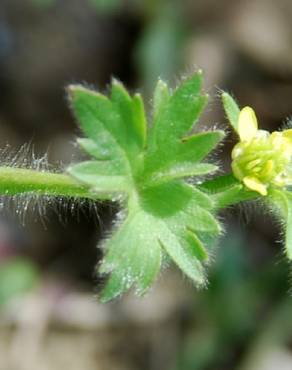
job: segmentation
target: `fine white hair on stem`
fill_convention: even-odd
[[[83,198],[56,196],[40,194],[36,192],[28,192],[9,196],[4,195],[0,196],[0,209],[1,213],[6,212],[9,214],[16,215],[22,225],[24,225],[28,215],[36,221],[40,221],[45,229],[48,222],[48,211],[56,215],[59,222],[64,225],[67,223],[68,217],[71,214],[79,220],[80,216],[93,218],[94,222],[101,228],[103,228],[103,224],[99,214],[100,202]],[[18,150],[12,148],[8,145],[3,149],[0,150],[0,156],[1,166],[34,170],[42,172],[48,172],[58,173],[63,172],[63,165],[54,166],[48,163],[48,154],[46,153],[40,156],[37,156],[31,143],[22,145]]]
[[[78,222],[82,218],[87,218],[94,222],[98,228],[103,229],[105,228],[101,217],[100,216],[100,202],[87,199],[46,195],[30,192],[17,195],[9,196],[0,196],[0,211],[2,214],[15,215],[23,226],[25,226],[27,218],[32,219],[36,222],[41,222],[45,230],[49,220],[55,215],[59,223],[65,227],[68,222],[68,216],[75,216]]]
[[[18,149],[11,148],[11,146],[7,144],[4,148],[0,150],[0,156],[1,166],[7,166],[15,168],[22,168],[35,170],[40,171],[54,171],[54,168],[48,164],[48,156],[46,151],[43,155],[38,157],[35,153],[34,147],[31,143],[27,143],[23,145]]]

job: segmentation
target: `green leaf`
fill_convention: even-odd
[[[284,223],[285,234],[285,246],[286,254],[289,260],[292,260],[292,194],[287,191],[275,189],[271,189],[269,192],[269,196],[268,198],[277,208],[278,214]]]
[[[222,100],[224,109],[228,119],[231,125],[234,129],[237,133],[238,131],[238,121],[240,110],[236,102],[232,97],[232,96],[225,92],[223,92],[222,95]]]
[[[204,132],[186,136],[198,119],[206,103],[206,96],[201,94],[202,75],[200,71],[181,84],[173,93],[164,82],[159,81],[154,94],[153,109],[153,121],[147,138],[144,104],[139,94],[130,96],[121,83],[114,80],[112,84],[110,98],[79,86],[70,88],[72,107],[86,137],[77,140],[81,147],[95,159],[70,166],[67,171],[76,180],[88,188],[94,197],[102,199],[122,199],[123,217],[112,237],[108,238],[104,244],[104,257],[99,268],[100,273],[110,275],[101,293],[102,300],[106,301],[120,295],[131,287],[135,287],[138,293],[142,294],[148,289],[159,273],[163,255],[167,254],[181,269],[190,278],[198,285],[203,285],[205,280],[205,264],[209,259],[214,241],[222,231],[220,225],[214,217],[215,204],[210,197],[195,187],[184,182],[184,178],[206,175],[217,170],[217,166],[201,162],[225,135],[222,131]]]

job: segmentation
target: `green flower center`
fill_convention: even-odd
[[[290,166],[292,155],[291,142],[280,132],[273,132],[271,135],[269,132],[262,130],[258,130],[253,138],[248,141],[242,141],[235,145],[232,152],[232,169],[235,177],[241,181],[245,178],[252,178],[257,180],[263,184],[268,185],[273,184],[277,186],[284,186],[291,183],[291,170]]]

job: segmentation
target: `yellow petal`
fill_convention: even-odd
[[[266,185],[265,185],[258,180],[257,178],[251,177],[245,177],[243,180],[244,183],[246,187],[250,188],[249,189],[257,192],[264,196],[268,195],[267,194],[267,190]]]
[[[262,162],[261,159],[256,159],[251,161],[246,165],[246,169],[248,170],[251,170],[256,167],[256,166]]]
[[[272,160],[268,160],[262,168],[261,175],[264,176],[270,176],[272,171],[274,170],[274,161]]]
[[[240,112],[239,116],[238,125],[238,131],[240,138],[241,141],[249,141],[253,138],[254,138],[257,132],[258,128],[257,118],[253,109],[249,107],[244,107]]]

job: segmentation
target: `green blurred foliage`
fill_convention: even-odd
[[[93,7],[94,8],[99,12],[109,13],[118,9],[122,6],[122,0],[87,0]],[[31,1],[37,6],[43,7],[46,8],[51,6],[62,0],[29,0]]]
[[[175,20],[174,18],[165,16],[162,12],[161,16],[156,18],[147,25],[137,45],[137,63],[139,67],[141,77],[144,83],[144,87],[148,92],[152,90],[157,79],[159,77],[166,80],[171,80],[181,61],[181,52],[186,33],[181,23],[179,25],[174,26]]]
[[[291,308],[291,302],[287,303],[287,292],[289,285],[287,281],[288,267],[284,261],[276,265],[272,262],[268,261],[260,267],[254,265],[247,252],[247,241],[245,231],[236,228],[227,230],[227,236],[222,239],[220,250],[217,254],[215,263],[210,274],[210,283],[208,288],[195,297],[191,326],[181,344],[179,360],[174,369],[183,370],[227,369],[240,354],[246,349],[242,362],[249,356],[249,348],[246,348],[254,337],[259,336],[261,342],[265,341],[266,336],[274,338],[274,343],[283,343],[283,337],[287,340],[287,331],[285,321],[287,317],[287,305]],[[263,314],[267,308],[269,308],[265,315],[271,315],[271,325],[275,326],[274,321],[278,321],[277,337],[273,335],[267,326],[259,327],[259,322],[262,322]],[[283,303],[278,304],[283,298]]]
[[[0,305],[4,304],[11,299],[29,291],[35,287],[39,280],[39,275],[37,270],[34,264],[30,260],[23,258],[19,257],[15,257],[1,263],[0,266]]]
[[[95,7],[97,11],[106,12],[110,12],[115,11],[119,8],[120,8],[122,4],[122,0],[89,0],[90,3]]]
[[[30,0],[34,5],[35,3],[35,6],[44,7],[42,8],[47,8],[53,5],[54,5],[57,0]]]
[[[149,94],[153,89],[157,78],[161,78],[167,80],[172,80],[182,61],[184,43],[188,35],[187,28],[182,18],[182,14],[181,3],[176,1],[171,1],[171,5],[163,0],[158,2],[149,2],[148,6],[145,5],[145,12],[148,16],[144,29],[137,44],[136,55],[137,64],[144,87]]]

